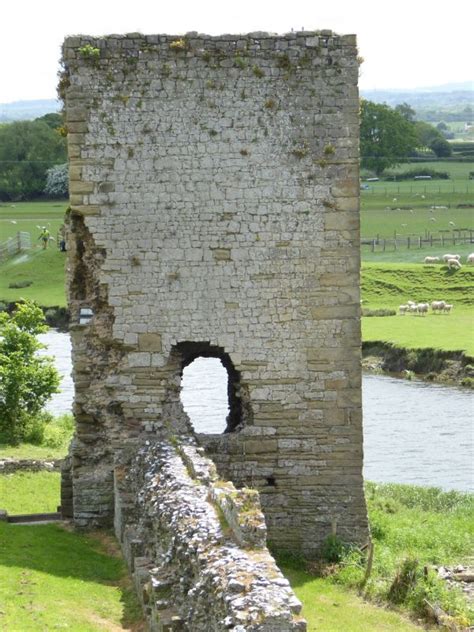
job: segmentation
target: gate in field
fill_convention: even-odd
[[[23,251],[31,248],[31,237],[29,232],[18,231],[15,236],[8,239],[0,243],[0,262],[6,261],[8,259]]]

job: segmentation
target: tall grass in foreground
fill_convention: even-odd
[[[302,560],[292,560],[276,555],[283,569],[297,573],[306,573],[304,578],[300,575],[298,581],[304,584],[314,581],[315,576],[327,576],[326,581],[348,588],[359,590],[362,595],[375,602],[389,604],[416,617],[429,621],[431,614],[429,604],[440,607],[450,618],[450,622],[461,627],[474,624],[474,609],[467,602],[460,589],[450,589],[444,581],[438,578],[433,566],[471,562],[474,549],[474,495],[454,491],[444,492],[436,488],[426,488],[407,485],[366,483],[366,493],[374,550],[373,568],[370,577],[366,578],[367,553],[357,548],[345,547],[341,541],[328,539],[326,546],[326,563],[318,563],[307,566]]]
[[[454,491],[444,492],[436,488],[426,488],[407,485],[366,483],[366,494],[375,555],[372,574],[363,590],[367,596],[407,608],[417,615],[429,618],[428,603],[439,606],[461,626],[474,623],[474,609],[468,605],[460,590],[449,589],[444,581],[438,579],[433,566],[465,563],[474,552],[474,496]],[[334,576],[334,581],[352,587],[360,587],[364,581],[365,565],[358,551],[349,551],[344,554],[340,568]]]

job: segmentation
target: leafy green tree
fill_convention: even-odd
[[[421,149],[427,149],[433,151],[438,157],[447,157],[451,155],[452,151],[451,147],[440,130],[436,127],[423,121],[417,121],[415,124],[415,128],[418,140],[418,147]]]
[[[450,157],[452,154],[452,148],[449,142],[444,138],[436,138],[431,142],[430,146],[431,150],[435,153],[437,157]]]
[[[416,112],[409,104],[404,102],[395,106],[395,111],[399,113],[406,120],[410,122],[415,122]]]
[[[378,176],[387,168],[399,163],[413,152],[418,144],[413,124],[406,120],[401,114],[385,104],[378,104],[362,99],[361,106],[360,137],[361,160],[362,166],[374,171]]]
[[[46,123],[50,128],[55,130],[61,128],[64,124],[63,117],[60,113],[52,112],[54,113],[49,113],[35,119],[35,121],[40,121]]]
[[[46,177],[46,183],[44,193],[48,196],[55,198],[65,198],[68,194],[68,164],[66,163],[61,165],[57,165],[47,170]]]
[[[44,121],[40,120],[15,122],[0,127],[0,200],[14,200],[29,199],[42,195],[46,182],[46,171],[54,165],[66,162],[66,145],[65,140],[60,134],[58,130],[54,129]]]
[[[41,417],[44,406],[53,393],[57,392],[60,380],[51,358],[37,356],[37,351],[45,346],[37,340],[37,335],[47,330],[42,310],[32,302],[17,303],[15,311],[10,317],[6,312],[0,312],[0,442],[15,444],[27,439],[32,429]]]

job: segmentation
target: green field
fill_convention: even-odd
[[[456,351],[462,350],[474,356],[474,312],[472,308],[474,297],[474,267],[453,271],[446,271],[443,266],[426,266],[411,264],[388,263],[386,264],[364,263],[362,270],[362,287],[363,307],[371,309],[380,308],[392,308],[398,310],[398,306],[410,300],[429,303],[434,300],[445,300],[454,306],[450,314],[404,315],[377,317],[367,317],[362,319],[362,336],[364,341],[384,341],[408,348],[431,348]]]
[[[64,220],[64,214],[67,206],[66,202],[55,202],[29,202],[0,205],[0,243],[13,236],[19,231],[25,231],[30,233],[31,237],[32,249],[0,264],[0,301],[14,301],[22,298],[35,300],[43,306],[64,306],[66,302],[64,283],[64,276],[65,254],[59,251],[57,241],[57,234]],[[38,238],[41,226],[47,227],[55,241],[51,241],[47,250],[43,250]],[[22,289],[8,288],[11,283],[20,283],[31,280],[31,285]]]
[[[438,162],[440,163],[419,163],[420,168],[430,168],[439,171],[447,171],[451,176],[449,180],[442,180],[390,182],[384,181],[366,183],[370,190],[361,190],[361,237],[368,239],[377,237],[389,239],[410,237],[413,245],[411,251],[402,246],[394,252],[393,247],[389,247],[390,252],[381,253],[381,246],[377,248],[378,253],[373,254],[367,246],[362,247],[362,259],[396,261],[421,261],[425,255],[441,255],[448,251],[466,255],[474,250],[474,244],[459,245],[459,236],[471,236],[470,229],[474,238],[474,181],[468,179],[469,172],[474,170],[474,163]],[[425,243],[420,251],[417,247],[417,237],[439,239],[443,234],[445,239],[445,245],[439,244],[431,249]],[[416,164],[404,164],[393,170],[394,173],[416,169]],[[471,204],[473,208],[458,208],[458,205]]]
[[[82,535],[53,524],[30,526],[13,525],[0,522],[0,540],[9,546],[0,546],[0,629],[11,632],[36,632],[42,630],[72,630],[76,632],[93,632],[141,629],[141,612],[125,567],[114,539],[106,533]]]
[[[64,216],[68,203],[65,201],[56,201],[22,202],[17,202],[13,204],[7,203],[0,203],[0,242],[14,236],[19,231],[23,231],[30,232],[33,246],[41,247],[38,238],[42,226],[46,226],[50,232],[52,237],[56,239],[57,233],[64,220]],[[56,247],[56,241],[50,245]]]

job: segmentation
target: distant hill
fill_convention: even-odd
[[[43,99],[41,100],[35,100],[19,101],[8,103],[4,103],[0,104],[0,123],[22,120],[31,120],[52,112],[60,111],[61,105],[56,99]]]
[[[394,106],[403,103],[407,103],[416,110],[423,108],[438,108],[442,109],[456,107],[461,109],[468,106],[473,106],[474,102],[474,82],[464,82],[449,84],[427,88],[420,88],[409,90],[361,90],[361,96],[371,101],[379,103],[385,103],[393,107]]]

